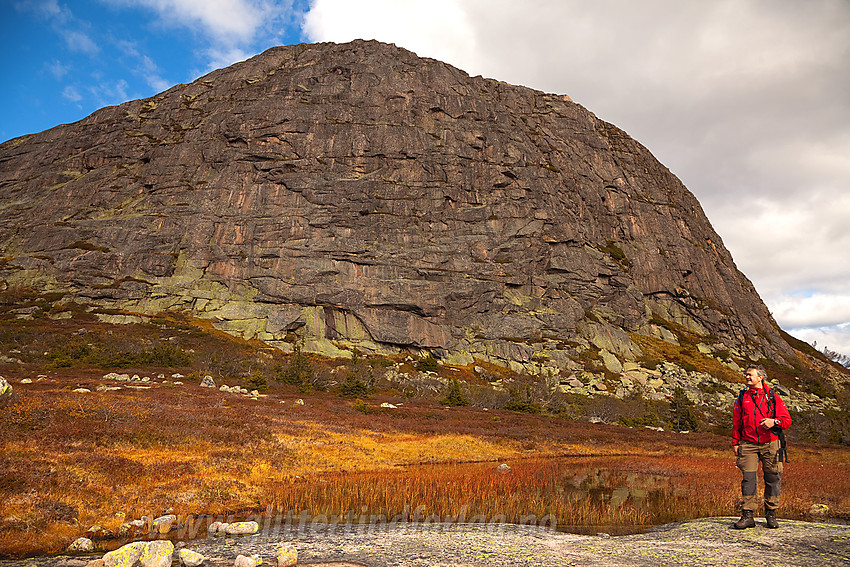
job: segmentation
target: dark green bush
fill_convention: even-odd
[[[677,386],[670,404],[670,427],[676,431],[697,431],[699,427],[699,420],[692,408],[693,404],[688,399],[683,388]]]
[[[280,365],[276,367],[274,376],[276,380],[290,385],[296,386],[300,392],[305,393],[310,390],[314,376],[314,371],[309,359],[302,351],[300,343],[295,343],[293,355],[289,359],[288,364],[284,367]]]
[[[352,406],[354,410],[364,414],[368,414],[372,412],[372,408],[368,403],[361,399],[357,398]]]
[[[441,404],[449,406],[468,406],[471,404],[464,395],[461,389],[459,381],[453,377],[447,393],[440,401]]]
[[[362,397],[368,397],[372,392],[372,387],[368,384],[359,378],[352,372],[347,375],[346,378],[340,386],[339,393],[341,397],[357,398]]]
[[[260,371],[254,371],[245,381],[249,390],[256,390],[260,392],[264,392],[268,390],[268,385],[266,376]]]
[[[429,372],[427,371],[436,372],[440,368],[436,359],[433,355],[429,354],[428,356],[420,360],[416,364],[416,369],[421,372]]]

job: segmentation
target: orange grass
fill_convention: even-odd
[[[427,402],[412,403],[400,410],[377,410],[366,415],[352,409],[352,402],[326,393],[303,397],[305,405],[295,405],[296,391],[274,385],[268,398],[257,401],[188,384],[181,386],[154,384],[150,390],[74,393],[74,387],[114,383],[83,372],[54,373],[53,379],[16,387],[15,398],[0,409],[0,555],[12,556],[59,551],[95,523],[115,532],[123,520],[158,515],[170,508],[179,515],[242,513],[271,509],[331,517],[349,514],[393,517],[403,513],[527,522],[545,519],[562,527],[601,526],[644,526],[702,516],[733,514],[740,480],[726,438],[706,434],[685,435],[574,422],[558,418],[468,408],[448,410]],[[783,517],[804,518],[811,503],[827,503],[835,516],[850,518],[850,482],[846,473],[850,451],[835,447],[795,446],[783,480]],[[501,460],[513,467],[508,475],[494,471]]]

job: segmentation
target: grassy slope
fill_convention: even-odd
[[[466,505],[468,514],[499,515],[516,522],[522,515],[556,515],[558,524],[601,524],[640,525],[733,512],[739,479],[725,437],[706,433],[685,435],[573,421],[560,417],[475,408],[443,408],[435,400],[391,390],[376,394],[359,405],[332,392],[305,393],[271,379],[267,397],[256,399],[199,387],[197,374],[175,386],[171,373],[211,372],[219,383],[236,384],[252,373],[273,376],[281,355],[183,320],[159,320],[146,325],[109,326],[80,314],[71,320],[3,321],[0,332],[3,350],[24,363],[3,363],[0,372],[15,385],[15,396],[0,407],[0,554],[12,555],[61,550],[94,523],[114,532],[124,519],[159,515],[168,508],[181,515],[274,509],[333,515],[366,508],[370,513],[392,515],[424,504],[429,514],[456,515]],[[783,515],[804,519],[812,503],[826,502],[837,516],[850,517],[850,481],[844,473],[850,461],[850,449],[797,444],[784,481]],[[103,366],[121,362],[121,371],[154,377],[161,372],[170,377],[145,388],[97,391],[98,386],[116,386],[116,382],[103,379]],[[636,474],[650,475],[654,498],[632,498],[616,505],[603,485],[634,486]],[[367,372],[367,367],[313,359],[314,370],[331,378],[337,370]],[[514,470],[505,476],[494,471],[496,461],[509,461]],[[398,409],[379,408],[382,400],[403,406]],[[615,475],[614,479],[591,481],[589,476]],[[18,384],[25,376],[36,380],[31,384]],[[72,392],[79,387],[91,389],[89,393]]]

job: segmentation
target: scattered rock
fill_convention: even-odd
[[[297,405],[305,405],[303,399],[297,399],[293,402]]]
[[[297,549],[290,545],[284,545],[278,549],[277,557],[278,563],[278,567],[290,567],[296,565],[298,557]]]
[[[243,555],[238,555],[234,563],[234,567],[256,567],[262,564],[262,558],[258,555],[245,556]]]
[[[12,386],[8,383],[4,377],[0,376],[0,400],[11,396],[13,390]]]
[[[21,384],[30,384],[33,382],[32,380],[28,378],[25,378],[20,381]]]
[[[235,522],[228,525],[225,530],[228,535],[249,535],[257,533],[259,530],[259,524],[253,520],[248,522]]]
[[[227,528],[229,524],[221,522],[216,521],[209,525],[207,531],[208,535],[225,534]]]
[[[176,373],[171,376],[174,379],[179,379],[184,378],[184,375],[183,375],[179,373]]]
[[[811,505],[809,510],[809,514],[815,516],[824,516],[829,513],[830,509],[827,505],[820,503]]]
[[[152,525],[153,531],[160,534],[164,534],[169,532],[177,521],[177,515],[169,514],[157,518],[153,520]]]
[[[504,463],[503,463],[496,467],[497,472],[498,471],[504,474],[504,473],[508,473],[511,471],[511,467],[508,465]]]
[[[394,405],[390,403],[385,402],[380,405],[381,408],[397,409],[398,406]]]
[[[85,553],[94,551],[94,545],[91,539],[84,537],[80,537],[75,540],[68,548],[68,552],[83,552]]]
[[[139,564],[139,560],[142,554],[147,548],[148,544],[145,542],[135,542],[125,545],[118,549],[110,552],[104,555],[103,560],[105,567],[135,567]]]
[[[90,389],[84,388],[80,387],[82,388],[77,388],[73,390],[71,390],[75,393],[90,393],[91,391]]]
[[[201,387],[217,388],[214,380],[212,376],[208,375],[204,376],[200,384]]]
[[[198,567],[205,561],[205,557],[201,554],[192,550],[186,549],[181,549],[178,553],[178,557],[181,564],[187,567]]]
[[[169,541],[159,540],[148,543],[146,547],[143,551],[139,559],[142,567],[169,567],[171,566],[174,547],[173,543]]]
[[[92,525],[86,532],[86,536],[93,539],[106,539],[112,537],[112,532],[100,525]]]
[[[147,525],[147,516],[142,519],[138,519],[123,523],[119,528],[119,537],[126,537],[134,535],[144,531]]]

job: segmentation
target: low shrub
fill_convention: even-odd
[[[428,356],[418,361],[415,366],[416,369],[421,372],[429,372],[427,371],[435,372],[440,368],[436,359],[433,355],[429,354]]]
[[[469,406],[470,403],[462,392],[459,381],[453,377],[447,393],[440,401],[441,404],[448,406]]]
[[[339,395],[342,397],[356,398],[363,397],[368,397],[372,392],[372,387],[368,384],[359,378],[353,373],[349,373],[339,388]]]
[[[268,384],[266,376],[260,371],[255,371],[245,380],[248,390],[256,390],[260,392],[264,392],[268,390]]]
[[[314,377],[314,372],[313,367],[307,356],[303,354],[300,343],[294,344],[294,351],[286,366],[279,365],[276,367],[274,376],[276,380],[297,387],[300,392],[307,393],[311,388]]]

